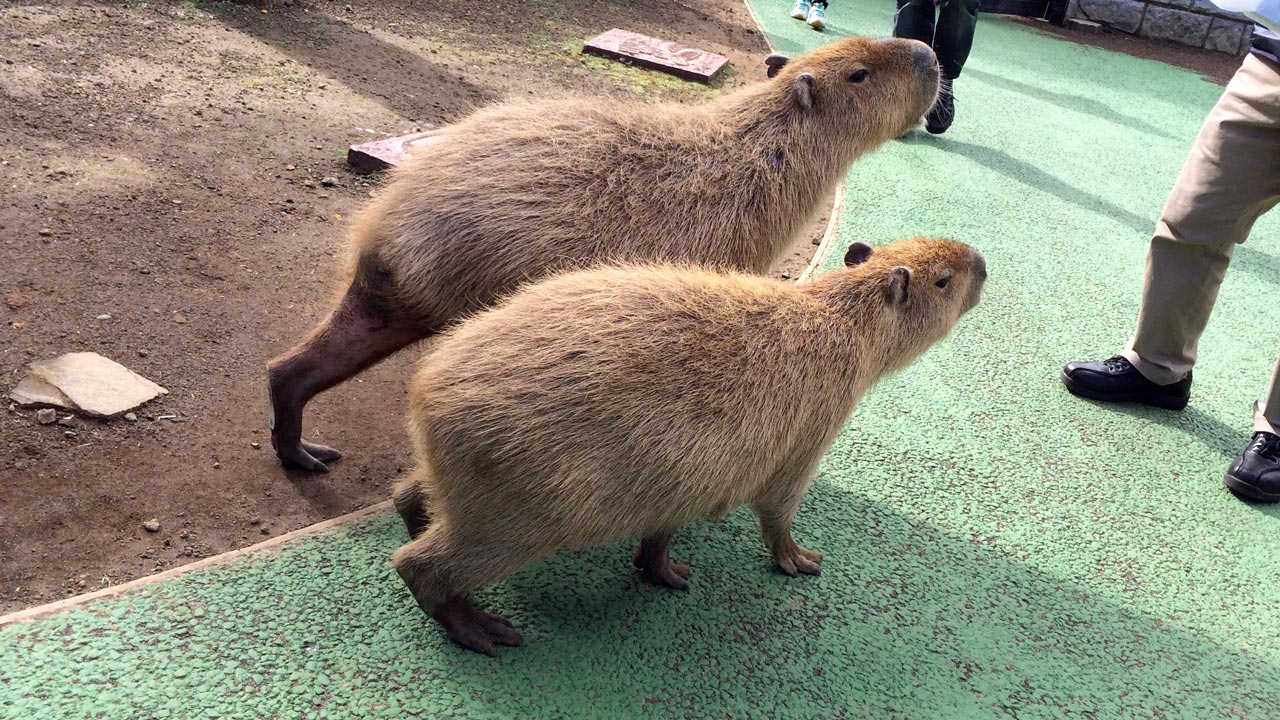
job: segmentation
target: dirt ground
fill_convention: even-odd
[[[377,185],[346,170],[343,154],[348,145],[452,122],[475,108],[505,97],[574,92],[697,102],[718,90],[580,55],[582,40],[618,26],[725,54],[733,66],[725,88],[763,78],[767,46],[741,2],[651,0],[644,2],[460,2],[278,0],[266,14],[256,5],[192,2],[7,4],[0,14],[0,294],[0,388],[7,395],[31,361],[81,349],[103,353],[167,387],[171,394],[143,407],[136,422],[76,418],[73,428],[39,425],[28,408],[0,409],[0,613],[117,583],[251,543],[383,500],[410,457],[401,414],[412,349],[311,403],[306,417],[308,437],[347,451],[327,477],[287,474],[276,463],[265,428],[264,363],[303,335],[328,309],[347,222]],[[800,239],[776,272],[797,275],[813,253],[809,237]],[[142,528],[153,517],[161,523],[159,533]]]
[[[72,428],[38,425],[31,409],[0,410],[0,613],[117,583],[248,544],[380,501],[410,458],[401,416],[413,349],[313,401],[306,416],[306,437],[347,452],[326,477],[284,472],[275,461],[265,427],[264,363],[303,335],[330,307],[346,223],[378,185],[347,170],[343,158],[348,145],[453,122],[474,108],[506,97],[574,92],[697,102],[718,91],[579,54],[583,39],[617,26],[726,54],[733,68],[724,88],[761,79],[766,45],[741,2],[708,0],[469,2],[277,0],[271,10],[226,2],[51,3],[0,9],[0,287],[0,389],[7,394],[31,361],[81,349],[101,352],[167,387],[172,394],[144,406],[137,421],[76,419]],[[827,219],[819,217],[774,271],[795,277],[807,263]],[[1196,69],[1215,78],[1239,60],[1193,53]],[[1142,44],[1118,48],[1177,62]],[[157,533],[142,528],[152,517],[161,523]]]

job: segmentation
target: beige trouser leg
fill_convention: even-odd
[[[1249,54],[1205,122],[1167,200],[1150,245],[1137,330],[1123,353],[1146,378],[1163,385],[1179,381],[1195,364],[1197,343],[1206,325],[1235,245],[1245,241],[1256,219],[1280,201],[1280,67]],[[1280,428],[1280,376],[1255,414],[1260,418],[1273,417]]]

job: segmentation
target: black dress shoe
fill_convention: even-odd
[[[1063,371],[1062,381],[1073,395],[1103,402],[1125,402],[1140,403],[1171,410],[1182,410],[1188,404],[1192,379],[1190,372],[1178,382],[1170,385],[1159,385],[1147,379],[1124,357],[1119,356],[1096,362],[1073,362],[1066,365]]]
[[[1267,432],[1255,432],[1249,446],[1233,460],[1224,478],[1224,484],[1236,494],[1252,500],[1263,502],[1280,502],[1280,436]]]
[[[935,104],[931,109],[926,118],[926,130],[932,134],[942,134],[950,127],[954,119],[954,98],[949,89],[939,96]]]

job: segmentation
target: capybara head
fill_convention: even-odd
[[[898,137],[917,125],[935,102],[939,91],[940,73],[936,56],[929,46],[919,41],[897,38],[878,39],[848,37],[792,59],[780,54],[770,55],[766,60],[768,75],[775,82],[790,85],[796,111],[810,112],[828,122],[836,122],[879,125],[869,129],[877,137],[887,138]]]
[[[878,327],[888,352],[907,363],[930,345],[946,336],[962,315],[979,302],[987,276],[985,259],[980,253],[963,243],[944,239],[911,238],[875,248],[860,242],[849,246],[845,256],[846,271],[859,289],[857,307]]]

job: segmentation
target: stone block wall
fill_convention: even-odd
[[[1071,0],[1066,18],[1088,20],[1127,33],[1156,39],[1172,41],[1187,45],[1230,54],[1241,55],[1248,51],[1252,24],[1240,15],[1222,10],[1207,0]]]

